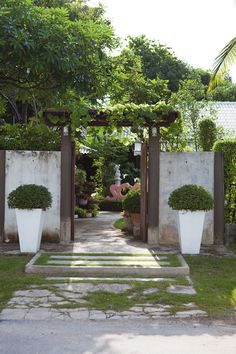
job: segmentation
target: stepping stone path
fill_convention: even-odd
[[[183,294],[189,296],[196,293],[189,281],[189,277],[186,277],[186,281],[189,285],[176,285],[177,279],[171,278],[135,278],[129,277],[125,278],[121,277],[117,278],[75,277],[47,277],[45,280],[45,285],[32,285],[29,289],[16,291],[11,299],[8,303],[7,308],[2,311],[0,315],[0,320],[105,320],[118,320],[133,319],[137,320],[148,319],[156,320],[162,318],[183,318],[208,316],[205,312],[198,309],[194,302],[183,303],[180,310],[176,312],[173,311],[173,305],[161,304],[155,301],[153,303],[149,302],[140,303],[140,299],[128,309],[124,311],[115,311],[111,310],[103,311],[90,308],[89,303],[85,297],[96,292],[105,292],[113,294],[123,294],[132,290],[136,283],[142,283],[153,282],[143,288],[142,292],[143,296],[155,296],[161,290],[157,287],[167,284],[166,291],[168,292],[176,290],[178,294]],[[126,297],[132,299],[135,295],[135,288],[134,293]]]

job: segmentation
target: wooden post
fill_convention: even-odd
[[[155,127],[151,127],[149,133],[149,150],[148,173],[148,243],[151,244],[158,245],[159,241],[159,175],[160,153],[159,130],[159,128]]]
[[[3,242],[4,240],[4,231],[5,213],[5,166],[6,152],[2,150],[1,152],[0,150],[0,202],[0,242]]]
[[[75,171],[76,157],[75,148],[75,144],[76,143],[72,142],[72,147],[71,166],[71,241],[74,241],[74,219],[75,201]]]
[[[72,148],[71,137],[69,131],[66,126],[63,130],[61,146],[61,210],[60,241],[65,242],[71,242],[71,225],[74,220],[71,220],[72,206],[72,167],[71,169],[72,163]]]
[[[141,217],[140,234],[140,238],[143,242],[147,242],[147,211],[148,213],[147,204],[147,143],[143,143],[142,145],[141,152],[141,180],[141,205],[140,209]]]
[[[224,243],[224,161],[223,154],[217,151],[214,155],[214,244],[218,246],[223,245]]]

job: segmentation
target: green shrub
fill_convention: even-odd
[[[86,218],[87,216],[87,210],[79,207],[77,205],[75,208],[75,214],[78,215],[79,218]]]
[[[60,133],[42,124],[33,126],[30,125],[24,126],[17,124],[15,125],[5,124],[0,126],[0,150],[25,150],[48,151],[56,151],[60,150]]]
[[[177,189],[172,192],[169,197],[168,204],[172,209],[177,210],[187,210],[194,211],[203,210],[207,211],[213,208],[213,199],[210,193],[206,189],[201,186],[195,185],[185,185]]]
[[[123,210],[122,207],[122,201],[111,201],[106,199],[101,201],[100,200],[99,206],[100,210],[105,211],[112,211],[121,212]]]
[[[217,128],[215,123],[212,119],[208,118],[201,121],[200,120],[199,127],[199,141],[201,148],[202,146],[203,151],[211,151],[215,142],[217,138]]]
[[[9,208],[27,209],[31,209],[40,208],[44,210],[45,210],[50,207],[51,207],[52,202],[52,198],[51,194],[46,187],[45,187],[41,185],[30,184],[26,184],[20,186],[11,192],[8,197],[8,204]]]
[[[123,207],[124,211],[131,213],[140,213],[141,194],[141,190],[139,189],[135,189],[137,190],[132,190],[128,192],[123,201]]]
[[[225,198],[226,202],[225,207],[225,223],[232,223],[236,222],[236,138],[233,139],[229,139],[218,141],[214,144],[213,150],[216,152],[222,152],[224,156],[224,180]]]

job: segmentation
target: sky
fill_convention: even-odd
[[[107,16],[111,21],[117,35],[124,39],[129,35],[136,36],[144,34],[150,39],[156,40],[172,49],[176,56],[196,68],[211,69],[215,58],[219,52],[232,38],[236,37],[236,0],[130,0],[91,0],[90,4],[102,3],[105,7]],[[234,82],[236,82],[236,65],[230,72]]]

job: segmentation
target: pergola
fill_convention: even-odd
[[[169,127],[178,117],[178,111],[170,111],[169,113],[162,116],[159,122],[153,122],[148,118],[145,119],[145,125],[149,131],[149,137],[148,141],[142,144],[141,155],[141,235],[141,240],[150,244],[159,246],[159,184],[160,162],[160,136],[159,132],[161,127]],[[50,109],[44,110],[43,115],[46,120],[49,115],[63,117],[64,119],[62,132],[61,159],[61,167],[62,171],[61,182],[61,240],[65,242],[69,242],[74,240],[74,189],[73,191],[74,179],[75,153],[69,129],[65,127],[66,121],[70,122],[70,113],[64,110],[57,110]],[[215,182],[215,207],[215,221],[215,238],[222,239],[224,221],[222,218],[222,200],[224,193],[222,189],[222,172]],[[87,125],[99,127],[110,125],[108,113],[98,111],[93,109],[89,111],[91,119]],[[132,122],[129,119],[128,114],[115,125],[117,126],[124,127],[132,126]],[[218,172],[223,171],[222,158],[216,156],[216,160],[215,169],[219,170],[214,173],[217,177]]]

